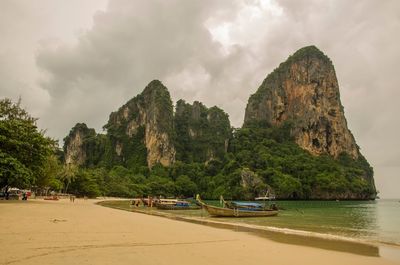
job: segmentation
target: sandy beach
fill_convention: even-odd
[[[400,264],[398,260],[382,257],[372,257],[309,247],[280,243],[248,233],[216,228],[159,217],[107,208],[96,204],[94,200],[76,200],[74,204],[67,200],[53,201],[31,200],[27,202],[18,201],[14,202],[0,201],[0,243],[1,247],[0,264],[133,264],[137,265],[148,264],[227,264],[231,265],[242,264],[325,264]]]

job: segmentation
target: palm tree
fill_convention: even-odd
[[[63,168],[61,175],[61,179],[63,182],[65,186],[64,194],[65,193],[67,193],[70,183],[74,181],[78,172],[78,167],[75,165],[70,163],[64,165]]]

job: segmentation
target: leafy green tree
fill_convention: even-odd
[[[76,179],[71,183],[71,189],[73,193],[79,196],[87,196],[91,198],[93,198],[101,195],[101,191],[99,186],[98,184],[99,182],[98,175],[95,170],[89,169],[79,169],[76,175],[75,174]]]
[[[126,197],[141,197],[147,194],[148,190],[146,185],[144,184],[146,180],[144,176],[136,173],[132,170],[130,170],[121,166],[116,166],[109,171],[105,178],[104,184],[106,188],[104,193],[109,196]]]
[[[285,198],[297,198],[301,197],[301,185],[300,181],[290,175],[284,174],[278,171],[275,171],[273,176],[272,177],[271,185],[276,193],[277,196]]]
[[[30,114],[21,107],[21,99],[16,104],[9,99],[0,100],[0,188],[7,190],[11,187],[25,188],[34,185],[37,181],[39,176],[43,176],[43,168],[48,158],[55,151],[55,142],[44,135],[44,131],[39,130],[36,125],[36,119],[30,116]]]
[[[185,175],[182,175],[178,177],[175,182],[176,190],[177,192],[175,193],[179,196],[182,196],[187,197],[194,196],[197,192],[197,186],[189,177]]]
[[[63,168],[57,156],[55,155],[50,155],[44,163],[42,173],[38,178],[35,185],[38,187],[43,187],[48,188],[52,190],[60,191],[62,189],[63,185],[62,181],[61,180],[61,175]]]
[[[159,163],[155,165],[154,165],[151,170],[150,175],[153,176],[157,176],[165,178],[169,178],[169,173],[168,168],[163,166],[163,165]]]
[[[160,196],[168,197],[175,196],[175,193],[176,189],[175,184],[172,180],[154,175],[151,175],[146,181],[146,186],[148,187],[148,191],[149,191],[148,195],[156,196]]]
[[[60,176],[60,178],[64,185],[64,193],[68,193],[68,189],[70,184],[75,181],[76,177],[78,173],[79,169],[75,164],[65,164],[62,169]]]

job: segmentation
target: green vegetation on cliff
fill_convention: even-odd
[[[176,111],[174,120],[175,130],[175,138],[176,160],[186,162],[184,163],[201,162],[205,162],[214,159],[221,159],[225,156],[227,142],[231,137],[231,131],[230,122],[227,114],[217,107],[207,108],[201,103],[196,101],[191,105],[182,100],[178,100],[176,107]]]
[[[95,130],[87,127],[86,123],[77,123],[70,131],[69,135],[64,138],[64,146],[63,148],[64,154],[69,154],[68,150],[67,150],[70,145],[74,146],[79,145],[80,151],[82,152],[73,152],[70,156],[66,158],[68,163],[77,163],[83,165],[87,167],[92,167],[100,163],[104,162],[104,157],[105,149],[107,145],[107,140],[104,136],[100,134],[96,134]],[[77,140],[77,135],[79,137]],[[82,162],[83,164],[79,163]]]
[[[178,161],[168,168],[158,164],[150,171],[145,170],[141,172],[121,166],[115,166],[110,169],[82,169],[76,181],[81,184],[71,186],[71,190],[79,194],[87,193],[101,195],[130,197],[151,195],[174,196],[191,196],[199,192],[204,198],[215,199],[222,195],[230,199],[250,199],[263,194],[268,190],[272,190],[278,198],[293,199],[367,199],[375,197],[375,189],[372,180],[373,170],[362,156],[356,160],[343,153],[337,160],[327,155],[319,156],[314,156],[299,147],[290,136],[291,125],[287,123],[280,127],[270,127],[258,124],[235,130],[229,144],[228,152],[220,159],[214,159],[207,163],[187,162]],[[98,183],[98,188],[94,188],[93,182]]]
[[[244,128],[237,131],[230,145],[230,150],[236,163],[242,167],[246,167],[252,170],[274,189],[277,196],[282,198],[305,199],[364,199],[375,198],[375,188],[372,179],[373,171],[364,157],[360,156],[357,160],[353,160],[348,154],[342,154],[337,160],[327,155],[315,156],[300,148],[293,140],[290,135],[291,123],[286,123],[279,127],[253,126]]]

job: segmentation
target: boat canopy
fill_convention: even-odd
[[[260,203],[250,202],[238,202],[234,201],[236,202],[231,202],[234,204],[240,206],[255,207],[264,207],[264,205]]]
[[[256,200],[274,200],[275,198],[275,196],[265,196],[263,197],[258,197],[254,199]]]
[[[159,199],[159,201],[164,202],[176,202],[179,200],[175,199]]]

